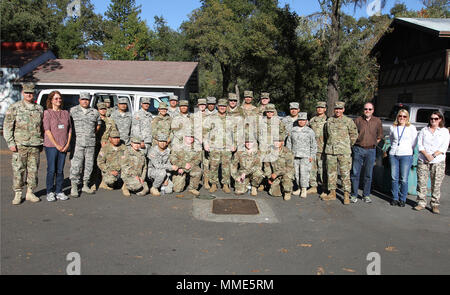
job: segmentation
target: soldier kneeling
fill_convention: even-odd
[[[150,193],[154,196],[159,196],[161,195],[158,189],[162,187],[166,188],[165,193],[171,193],[171,183],[168,177],[170,175],[168,171],[174,171],[179,170],[177,166],[171,164],[169,160],[170,150],[168,147],[168,136],[165,134],[159,134],[153,139],[158,143],[152,146],[148,153],[148,158],[149,162],[148,167],[148,175],[150,179],[153,179],[153,184],[151,188]]]
[[[112,130],[109,137],[109,142],[101,148],[97,160],[97,165],[101,171],[102,177],[101,183],[99,187],[107,190],[113,190],[114,185],[116,184],[120,177],[121,167],[120,158],[122,157],[125,150],[125,145],[121,144],[119,132],[116,130]]]
[[[149,190],[148,186],[145,180],[147,172],[147,162],[145,156],[140,149],[142,139],[135,137],[131,138],[131,145],[126,148],[121,159],[121,176],[124,183],[122,187],[123,195],[128,197],[131,195],[129,191],[136,192],[136,195],[143,196],[147,194]]]

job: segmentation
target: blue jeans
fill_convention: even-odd
[[[394,200],[398,201],[400,196],[400,201],[406,202],[408,191],[408,178],[412,164],[413,159],[413,155],[407,156],[394,156],[390,155],[389,157],[391,166],[391,170],[392,186],[391,190]]]
[[[46,186],[47,194],[53,191],[55,175],[56,173],[56,187],[54,192],[57,194],[62,192],[62,188],[64,179],[64,169],[66,154],[59,151],[54,147],[45,147],[45,152],[47,160],[47,169]]]
[[[357,197],[359,187],[361,170],[363,173],[364,178],[363,189],[363,197],[369,196],[371,192],[371,188],[373,171],[376,155],[376,149],[365,149],[358,146],[353,146],[353,156],[351,176],[352,186],[352,196]]]

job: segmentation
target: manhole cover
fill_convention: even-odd
[[[217,214],[236,214],[249,215],[253,215],[260,214],[256,204],[254,200],[240,199],[218,199],[213,201],[212,213]]]

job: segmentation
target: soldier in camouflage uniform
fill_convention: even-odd
[[[324,179],[325,174],[323,167],[325,167],[324,138],[324,126],[327,120],[326,111],[326,102],[320,101],[316,103],[316,115],[309,122],[309,126],[314,132],[316,136],[317,148],[317,153],[312,165],[311,173],[310,178],[310,184],[311,188],[307,192],[307,194],[313,194],[317,193],[318,182],[320,182],[322,189],[322,193],[321,197],[325,196],[326,186],[326,179]]]
[[[206,189],[210,189],[209,182],[209,160],[206,156],[205,150],[202,147],[205,134],[203,134],[204,130],[203,128],[205,120],[208,115],[207,110],[207,99],[199,98],[197,103],[198,109],[193,116],[193,122],[194,136],[197,141],[198,139],[199,146],[197,151],[200,150],[202,151],[202,164],[203,186]]]
[[[196,196],[200,195],[199,191],[197,190],[199,186],[202,172],[200,166],[202,158],[200,153],[194,149],[194,137],[193,130],[186,129],[182,148],[177,151],[172,150],[169,157],[170,163],[178,167],[178,170],[174,172],[172,179],[174,187],[174,192],[178,193],[183,191],[186,183],[186,178],[188,174],[190,179],[188,189],[190,193]]]
[[[253,98],[253,91],[245,90],[244,93],[244,102],[242,106],[241,107],[242,114],[244,117],[255,116],[257,115],[257,108],[252,104]]]
[[[170,154],[170,150],[168,147],[168,136],[163,133],[158,134],[154,137],[157,140],[157,144],[153,145],[149,152],[147,156],[149,161],[148,166],[148,177],[153,180],[153,184],[151,188],[150,193],[154,196],[159,196],[162,194],[157,190],[161,187],[165,189],[167,194],[172,192],[173,183],[169,179],[170,171],[177,171],[178,167],[170,163],[169,158]]]
[[[250,134],[254,138],[258,138],[258,128],[259,114],[257,108],[252,104],[253,98],[253,92],[245,89],[244,94],[244,102],[242,106],[241,105],[241,110],[243,118],[243,124],[240,126],[243,126],[243,134]],[[238,145],[238,150],[246,150],[242,149],[240,145]],[[257,143],[255,143],[255,144],[257,148]]]
[[[173,117],[170,128],[172,141],[170,147],[171,151],[177,151],[183,148],[184,136],[188,130],[192,129],[192,118],[188,112],[189,104],[187,100],[181,100],[179,103],[179,113]]]
[[[204,147],[206,152],[209,153],[210,165],[210,179],[211,185],[210,192],[212,193],[216,191],[219,184],[219,166],[222,166],[222,179],[223,191],[226,193],[231,193],[230,187],[231,165],[232,154],[236,149],[232,123],[228,118],[226,111],[227,109],[227,99],[220,99],[218,105],[218,113],[207,117],[204,127],[204,132],[205,136],[204,141]]]
[[[112,190],[114,186],[120,178],[121,168],[120,158],[121,158],[125,150],[125,145],[121,144],[119,132],[116,130],[112,130],[109,137],[109,142],[101,148],[97,158],[97,165],[101,171],[102,179],[99,187],[108,190]]]
[[[152,121],[151,127],[153,140],[152,145],[157,145],[158,143],[156,136],[161,133],[166,135],[168,142],[169,145],[171,141],[171,127],[172,119],[170,115],[168,115],[167,111],[168,107],[166,103],[164,102],[160,102],[158,110],[158,114]]]
[[[288,136],[289,136],[294,125],[294,123],[296,123],[298,119],[298,114],[300,110],[299,105],[299,103],[295,102],[291,102],[290,105],[290,115],[282,119],[282,121],[284,124],[286,128],[287,137]]]
[[[167,112],[170,117],[173,118],[179,114],[180,112],[180,111],[177,105],[178,105],[178,96],[175,95],[171,95],[169,99],[169,104]]]
[[[270,102],[270,94],[266,92],[262,92],[264,93],[261,93],[260,101],[260,105],[257,107],[257,111],[259,115],[263,116],[266,109],[266,107]]]
[[[216,105],[217,103],[217,99],[214,97],[207,97],[207,109],[205,111],[207,115],[212,115],[217,113]]]
[[[145,180],[147,173],[147,162],[144,153],[140,149],[142,139],[137,137],[132,137],[130,141],[130,146],[127,146],[120,159],[121,173],[121,177],[124,182],[122,188],[123,195],[127,197],[131,196],[130,191],[135,192],[139,196],[145,196],[149,190],[148,185]]]
[[[149,111],[151,99],[150,97],[141,97],[141,109],[136,112],[133,117],[131,132],[132,136],[142,138],[141,149],[145,155],[150,148],[152,143],[152,133],[151,124],[153,116]]]
[[[234,154],[232,162],[232,176],[235,180],[235,194],[240,195],[244,194],[246,190],[248,185],[251,184],[251,195],[256,197],[257,193],[257,188],[263,180],[264,176],[262,169],[261,155],[257,148],[257,143],[255,138],[251,135],[247,135],[245,139],[245,151],[238,151]]]
[[[11,204],[18,205],[22,202],[22,189],[24,185],[24,177],[26,177],[27,191],[26,196],[26,200],[39,203],[40,199],[34,195],[33,190],[37,187],[38,181],[38,171],[39,167],[40,153],[43,143],[43,128],[42,124],[43,116],[43,107],[34,103],[34,85],[28,83],[23,85],[22,95],[24,99],[11,105],[7,110],[3,125],[3,134],[9,149],[13,152],[12,158],[13,180],[13,189],[16,194]]]
[[[291,151],[283,145],[284,143],[284,138],[274,138],[273,143],[272,152],[270,153],[268,158],[269,162],[265,163],[265,169],[264,173],[268,180],[269,186],[270,184],[269,194],[275,197],[281,197],[282,195],[280,184],[282,185],[284,193],[284,200],[289,201],[291,198],[291,194],[293,185],[294,173],[294,157]]]
[[[131,112],[127,110],[128,106],[128,99],[125,97],[120,97],[118,100],[118,108],[113,110],[110,117],[114,120],[119,131],[121,139],[125,145],[130,145],[130,138],[132,122],[132,117]]]
[[[350,174],[352,165],[351,148],[355,143],[358,137],[358,132],[357,127],[353,120],[344,115],[345,103],[339,101],[335,103],[334,110],[335,115],[328,119],[324,127],[325,145],[326,161],[328,185],[329,194],[321,198],[324,200],[336,200],[337,174],[338,164],[343,186],[344,194],[344,204],[346,205],[350,204],[351,183]]]
[[[298,114],[298,126],[293,127],[290,135],[287,139],[286,147],[293,152],[294,158],[295,178],[299,189],[293,192],[294,195],[299,195],[303,198],[307,198],[307,189],[309,184],[309,180],[312,162],[313,162],[317,152],[317,145],[314,131],[310,128],[306,126],[307,120],[307,112],[302,112]],[[299,193],[301,188],[301,194]]]
[[[80,182],[81,175],[83,172],[83,184],[82,191],[89,194],[93,194],[95,192],[89,188],[89,182],[93,168],[95,159],[96,133],[100,130],[102,122],[99,112],[95,109],[90,107],[90,95],[86,92],[81,92],[79,100],[79,105],[75,106],[70,109],[70,114],[73,120],[73,124],[75,137],[75,146],[73,156],[71,162],[70,176],[71,184],[71,196],[75,197],[79,197],[78,192],[78,186]]]

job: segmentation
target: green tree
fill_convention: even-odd
[[[168,26],[166,20],[161,16],[155,16],[155,28],[154,32],[155,32],[150,51],[152,60],[171,61],[187,61],[191,59],[191,54],[186,48],[186,36],[182,33],[173,30]]]

